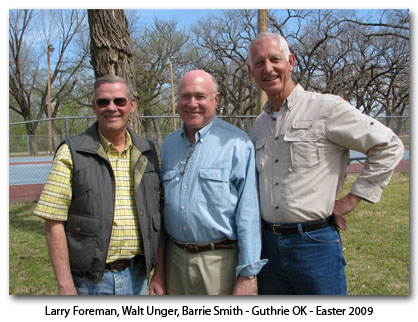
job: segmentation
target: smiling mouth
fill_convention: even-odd
[[[264,77],[264,81],[268,81],[267,82],[273,81],[280,78],[280,76],[278,75],[274,76],[273,76],[265,78]]]

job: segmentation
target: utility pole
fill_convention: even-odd
[[[172,57],[171,55],[170,58],[169,62],[170,70],[170,75],[171,89],[172,107],[173,123],[173,127],[174,131],[177,130],[176,123],[176,121],[175,114],[176,116],[175,109],[174,92],[173,77]]]
[[[53,46],[50,43],[47,48],[47,55],[48,75],[48,120],[48,139],[49,155],[52,155],[52,123],[51,119],[52,115],[51,96],[51,86],[50,59],[50,55],[54,50]]]
[[[268,30],[268,10],[266,9],[258,9],[258,13],[257,17],[258,23],[258,33],[265,32],[269,31]],[[257,100],[257,113],[258,115],[262,113],[262,111],[263,107],[267,100],[267,96],[265,92],[261,89],[259,87],[258,91]]]

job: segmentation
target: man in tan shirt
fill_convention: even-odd
[[[272,33],[261,33],[251,43],[249,49],[249,71],[259,87],[265,91],[269,99],[254,125],[252,136],[256,149],[256,160],[259,177],[260,202],[263,221],[263,248],[261,258],[268,258],[269,262],[258,275],[258,294],[346,294],[345,262],[339,233],[336,227],[346,229],[345,215],[354,210],[362,199],[375,204],[379,200],[383,189],[389,182],[394,169],[403,155],[403,146],[399,138],[388,128],[355,108],[338,96],[309,92],[293,82],[291,74],[295,65],[295,57],[290,51],[285,38]],[[367,155],[368,160],[350,192],[343,199],[335,200],[344,183],[350,148]]]

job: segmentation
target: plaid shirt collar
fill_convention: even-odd
[[[104,149],[106,153],[109,153],[111,151],[117,151],[116,147],[107,139],[104,136],[99,129],[99,133],[100,143]],[[129,151],[132,147],[132,141],[131,136],[127,130],[125,136],[125,146],[121,153]]]

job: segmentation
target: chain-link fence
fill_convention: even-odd
[[[50,168],[53,154],[58,145],[67,137],[83,132],[95,121],[96,117],[93,116],[89,117],[65,117],[28,122],[24,122],[10,123],[9,130],[9,185],[41,183],[46,181]],[[183,125],[179,117],[167,116],[142,116],[143,136],[155,143],[158,150],[166,136]],[[408,148],[409,142],[410,121],[409,117],[377,117],[379,121],[393,129],[399,135],[405,137],[404,142]],[[219,117],[243,130],[250,135],[256,116],[219,116]],[[35,129],[36,135],[28,135],[27,133]],[[49,124],[51,134],[49,136]]]
[[[9,139],[9,152],[10,156],[21,156],[25,155],[32,156],[38,156],[47,155],[53,153],[58,145],[67,137],[83,132],[97,119],[94,115],[87,117],[65,117],[26,122],[18,122],[10,124]],[[143,131],[142,136],[154,142],[159,147],[167,135],[182,126],[181,119],[177,116],[142,116]],[[256,116],[227,116],[229,117],[218,116],[250,134],[252,126]],[[36,127],[36,135],[28,135],[28,128],[33,128]],[[48,134],[48,127],[51,123],[51,135]]]
[[[85,131],[95,120],[96,116],[88,117],[65,117],[27,122],[10,123],[9,140],[9,152],[10,156],[19,156],[26,155],[31,156],[52,154],[56,148],[65,138]],[[181,121],[179,117],[165,116],[142,116],[143,130],[143,136],[153,141],[158,147],[168,134],[181,126]],[[409,117],[393,117],[377,117],[376,119],[394,130],[394,132],[401,136],[409,136],[410,124]],[[222,119],[236,126],[251,135],[251,129],[257,116],[218,116]],[[35,127],[36,123],[36,135],[28,135],[28,127]],[[48,134],[48,125],[51,124],[51,135]]]

